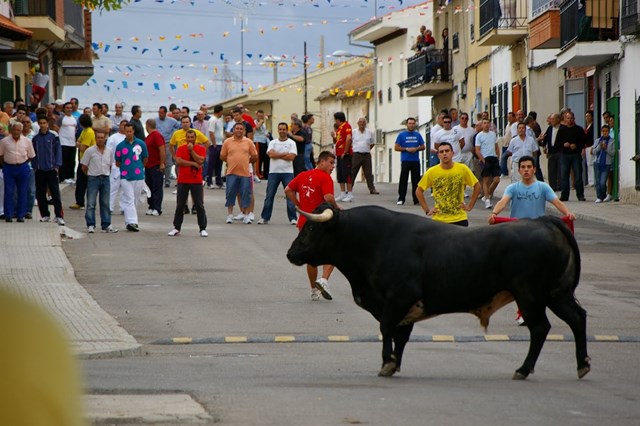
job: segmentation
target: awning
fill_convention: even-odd
[[[38,55],[34,52],[26,50],[14,49],[0,49],[0,62],[38,62],[39,60]]]
[[[14,40],[22,41],[33,36],[33,32],[27,29],[21,27],[16,24],[8,18],[6,16],[0,15],[0,37],[8,38]]]

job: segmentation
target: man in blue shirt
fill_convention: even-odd
[[[398,191],[398,198],[397,205],[402,205],[405,203],[409,174],[411,174],[413,204],[418,206],[419,202],[415,194],[421,175],[419,151],[425,150],[425,142],[420,133],[416,129],[416,119],[410,116],[406,121],[407,130],[400,133],[397,137],[394,148],[395,151],[401,152],[401,170]]]
[[[131,232],[139,232],[138,217],[136,208],[145,185],[144,179],[145,177],[144,171],[148,156],[148,152],[145,142],[134,136],[134,126],[128,123],[125,127],[125,139],[117,145],[115,153],[116,166],[120,168],[121,176],[121,201],[124,212],[126,229]]]
[[[47,198],[47,189],[50,192],[54,208],[55,217],[54,221],[59,225],[64,225],[63,214],[58,178],[58,171],[62,164],[62,151],[60,142],[58,136],[49,131],[49,126],[47,118],[43,116],[38,117],[39,132],[33,137],[32,142],[36,155],[32,161],[32,165],[35,172],[36,198],[38,202],[38,206],[41,216],[40,222],[50,222],[50,216],[49,206]]]
[[[160,106],[158,112],[158,116],[156,119],[156,128],[164,138],[166,151],[165,163],[165,188],[170,187],[171,173],[173,161],[169,148],[169,143],[174,132],[180,128],[180,123],[175,119],[167,115],[167,106]]]

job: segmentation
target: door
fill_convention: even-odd
[[[584,78],[578,78],[574,79],[567,79],[565,82],[565,100],[564,105],[572,110],[576,118],[576,123],[583,127],[584,127],[584,119],[586,111],[586,86]]]
[[[620,97],[612,97],[607,100],[607,109],[615,118],[614,130],[615,132],[615,139],[616,153],[614,159],[613,179],[612,196],[615,201],[619,201],[619,153],[621,136],[619,132],[620,122],[619,107],[620,101]]]

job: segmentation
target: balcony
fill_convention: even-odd
[[[511,45],[525,38],[528,33],[528,5],[527,0],[481,0],[480,5],[480,18],[479,39],[478,41],[481,46],[488,46]]]
[[[65,30],[56,24],[56,0],[15,0],[14,9],[16,24],[33,32],[32,40],[61,41],[65,41]]]
[[[621,21],[621,27],[620,31],[622,35],[632,35],[640,33],[640,17],[638,4],[638,0],[622,0]]]
[[[94,69],[93,63],[95,55],[91,44],[92,24],[92,17],[90,10],[81,10],[83,19],[81,27],[83,30],[84,37],[74,43],[79,45],[83,48],[72,48],[54,49],[54,57],[61,67],[62,73],[62,84],[67,86],[72,85],[82,85],[93,75]],[[67,30],[67,38],[70,38],[70,34]]]
[[[557,68],[592,66],[596,66],[612,60],[620,52],[619,35],[619,0],[566,0],[561,3],[560,11],[561,53],[557,55]]]
[[[79,47],[84,47],[84,12],[83,7],[72,0],[64,0],[64,28],[66,32],[66,36],[67,40],[75,44]]]
[[[435,96],[453,90],[453,84],[451,78],[451,54],[448,50],[440,49],[433,49],[419,53],[408,59],[407,66],[407,79],[399,83],[398,86],[407,90],[407,96],[411,97],[422,96]]]
[[[529,24],[529,34],[530,32],[529,45],[530,49],[556,49],[560,47],[560,9],[559,11],[560,0],[534,0],[532,3],[533,17]]]

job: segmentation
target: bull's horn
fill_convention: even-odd
[[[315,222],[326,222],[332,219],[334,214],[333,210],[328,208],[323,211],[322,213],[318,214],[310,213],[302,211],[300,208],[296,207],[296,209],[300,214],[304,216],[309,220]]]

